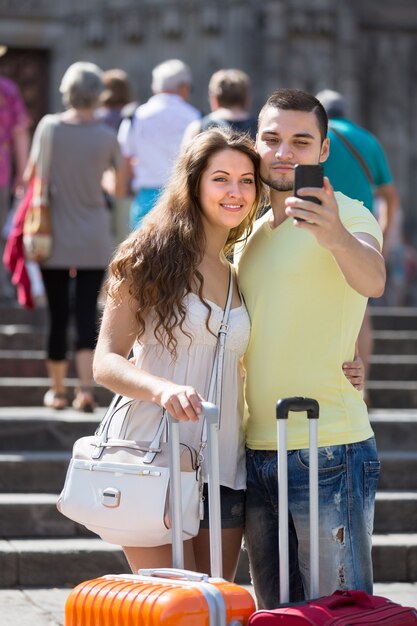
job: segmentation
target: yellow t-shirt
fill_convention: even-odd
[[[294,227],[292,218],[287,219],[275,229],[270,229],[269,212],[257,222],[253,233],[239,260],[238,272],[239,282],[251,319],[251,337],[244,361],[247,373],[246,386],[246,441],[248,447],[254,449],[275,450],[277,446],[275,406],[278,399],[291,396],[305,396],[317,399],[320,406],[319,431],[319,446],[347,444],[364,440],[373,435],[362,393],[356,390],[343,374],[342,363],[354,358],[354,348],[368,300],[349,286],[330,252],[319,245],[312,234]],[[382,235],[378,223],[368,210],[359,202],[337,193],[340,217],[349,232],[363,232],[372,235],[382,245]],[[306,414],[290,412],[288,430],[288,449],[308,448],[308,426]]]

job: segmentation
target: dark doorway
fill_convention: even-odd
[[[10,47],[4,55],[0,56],[0,74],[9,78],[17,83],[21,91],[25,103],[32,121],[32,133],[41,118],[49,111],[48,92],[49,94],[49,77],[50,55],[48,50],[20,48]]]

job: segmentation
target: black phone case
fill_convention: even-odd
[[[296,196],[309,201],[319,204],[322,204],[315,196],[299,196],[297,192],[299,188],[310,187],[315,187],[319,188],[323,187],[323,167],[320,165],[296,165],[294,169],[295,173],[294,186]]]

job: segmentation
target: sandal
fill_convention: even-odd
[[[75,394],[76,394],[72,404],[73,408],[79,411],[86,413],[93,413],[96,406],[93,395],[91,390],[83,388],[77,388]]]
[[[45,394],[43,400],[43,405],[48,408],[51,408],[55,410],[61,410],[65,409],[68,405],[68,398],[66,392],[57,392],[50,388]]]

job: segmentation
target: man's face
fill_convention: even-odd
[[[317,164],[326,160],[329,152],[329,140],[327,139],[322,143],[320,132],[315,114],[311,112],[278,109],[271,107],[265,110],[260,122],[256,143],[256,148],[261,158],[261,166],[260,170],[262,179],[269,187],[278,191],[291,191],[294,186],[294,165],[299,164]]]

